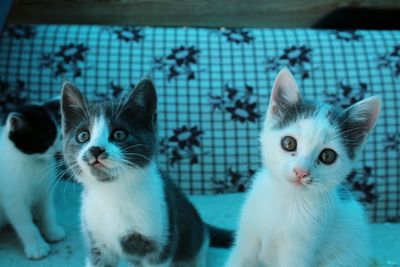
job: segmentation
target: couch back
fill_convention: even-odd
[[[168,173],[185,192],[195,194],[208,194],[244,191],[251,176],[260,166],[260,157],[258,136],[266,110],[272,84],[277,72],[285,66],[289,67],[297,79],[305,98],[327,102],[344,107],[371,95],[381,95],[383,102],[383,110],[377,126],[370,138],[361,160],[346,183],[364,203],[374,221],[400,220],[400,31],[322,31],[302,29],[246,29],[164,28],[136,27],[36,25],[15,26],[11,25],[6,30],[0,42],[0,108],[7,109],[13,104],[44,100],[58,96],[63,80],[71,80],[93,98],[100,99],[119,96],[123,91],[131,87],[142,77],[149,76],[154,80],[159,96],[159,161],[161,169]]]

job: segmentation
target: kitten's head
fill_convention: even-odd
[[[261,137],[263,162],[274,176],[287,185],[306,190],[317,190],[321,191],[329,189],[337,185],[345,179],[353,167],[356,160],[360,153],[368,135],[376,123],[380,110],[381,102],[379,97],[371,97],[356,103],[344,110],[340,110],[335,107],[324,104],[315,104],[304,101],[294,78],[288,69],[283,69],[276,78],[272,91],[269,105]]]
[[[41,105],[28,105],[22,106],[7,115],[5,126],[9,140],[13,143],[18,150],[25,154],[45,157],[50,158],[49,155],[56,153],[60,146],[60,141],[58,128],[56,120],[56,113],[54,110],[54,101],[47,102]]]
[[[142,80],[124,97],[117,103],[111,101],[99,103],[89,102],[76,87],[69,83],[65,83],[63,87],[61,102],[64,157],[68,165],[76,174],[78,180],[82,182],[88,179],[97,182],[111,182],[127,173],[146,167],[151,161],[154,155],[156,144],[156,106],[157,100],[154,86],[150,80]]]

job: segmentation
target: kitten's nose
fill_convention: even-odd
[[[293,170],[295,173],[299,181],[303,180],[306,177],[310,175],[310,173],[309,172],[299,168],[295,167],[294,169],[293,167]]]
[[[92,155],[96,158],[98,158],[101,154],[105,152],[105,149],[101,147],[97,146],[92,146],[94,147],[90,147],[89,150]]]

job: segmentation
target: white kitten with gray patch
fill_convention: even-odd
[[[56,222],[53,200],[52,184],[56,178],[56,164],[54,156],[60,142],[60,134],[55,119],[50,110],[54,103],[49,103],[42,105],[34,105],[22,106],[7,116],[0,130],[0,145],[2,152],[0,156],[0,228],[9,223],[15,230],[24,247],[26,256],[33,259],[38,259],[44,257],[50,252],[50,248],[41,235],[40,230],[48,241],[53,242],[62,240],[65,235],[64,229]],[[34,221],[38,223],[39,229]]]
[[[234,248],[226,264],[227,267],[249,267],[256,266],[279,267],[363,267],[368,266],[369,248],[367,218],[361,205],[347,192],[340,185],[351,171],[369,133],[374,127],[380,111],[380,98],[371,97],[357,103],[342,111],[337,110],[333,107],[323,104],[318,105],[304,101],[292,74],[285,68],[278,75],[274,84],[261,138],[263,166],[254,177],[253,183],[243,206]]]
[[[68,83],[64,85],[62,96],[62,109],[65,159],[68,165],[84,188],[82,199],[81,218],[88,249],[88,254],[86,266],[111,267],[117,266],[120,259],[128,260],[132,266],[156,266],[205,267],[209,243],[215,246],[229,246],[232,239],[232,233],[205,224],[193,206],[171,180],[161,174],[154,159],[157,146],[156,115],[157,99],[155,89],[151,81],[143,80],[136,85],[129,94],[119,102],[92,103],[87,101],[77,88]]]

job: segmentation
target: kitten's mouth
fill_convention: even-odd
[[[97,160],[90,165],[97,168],[105,167],[105,165],[100,162]]]
[[[305,177],[307,178],[300,179],[296,178],[291,180],[291,182],[296,186],[300,186],[298,187],[302,186],[304,187],[312,184],[313,179],[310,177]]]
[[[115,180],[115,178],[112,174],[111,171],[112,170],[103,163],[97,160],[95,160],[92,162],[87,164],[90,166],[90,172],[98,181],[103,182],[110,182],[114,180]]]
[[[107,166],[103,163],[97,159],[92,159],[94,160],[90,160],[88,163],[89,166],[96,168],[107,168]]]

